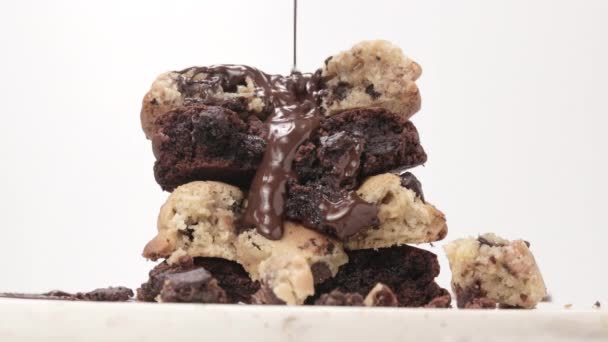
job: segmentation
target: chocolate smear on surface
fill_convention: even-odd
[[[126,301],[132,298],[134,294],[131,289],[124,287],[110,287],[106,288],[102,288],[87,292],[70,293],[57,290],[39,294],[21,293],[0,293],[0,297],[8,298],[25,299],[59,300],[78,301]]]

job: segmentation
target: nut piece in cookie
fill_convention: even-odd
[[[456,240],[444,246],[445,251],[449,261],[452,274],[452,288],[456,296],[458,308],[471,307],[489,307],[492,301],[504,306],[512,306],[524,308],[533,308],[546,294],[546,288],[540,271],[526,241],[522,240],[509,241],[490,233],[482,235],[477,238],[469,238]],[[485,298],[490,300],[479,300]]]
[[[378,306],[395,307],[399,305],[398,300],[393,291],[387,286],[379,282],[368,294],[365,298],[364,303],[367,306]]]
[[[180,186],[171,194],[166,202],[161,208],[157,223],[158,235],[145,246],[143,256],[152,260],[170,257],[175,251],[193,257],[203,256],[208,257],[217,257],[235,261],[236,253],[234,245],[236,238],[235,222],[240,214],[240,209],[244,197],[241,191],[236,187],[223,183],[211,181],[196,181]]]
[[[405,56],[400,48],[387,41],[379,40],[360,42],[347,51],[342,52],[327,59],[321,73],[324,80],[326,89],[322,96],[322,104],[328,116],[346,109],[361,107],[382,107],[407,119],[419,110],[421,102],[419,91],[415,82],[421,74],[421,68],[417,63]]]
[[[353,250],[360,249],[381,248],[412,243],[421,243],[437,241],[443,239],[447,233],[447,226],[444,214],[433,206],[423,200],[418,189],[410,189],[406,187],[414,181],[408,177],[409,182],[404,185],[399,176],[389,173],[370,177],[360,186],[357,192],[362,199],[378,206],[378,213],[379,225],[377,229],[367,229],[345,241],[345,248]]]
[[[314,287],[313,276],[309,264],[303,257],[285,254],[281,256],[273,257],[266,259],[259,264],[258,270],[261,276],[261,291],[264,295],[257,294],[253,296],[258,299],[256,303],[265,304],[276,304],[299,305],[303,304],[308,297],[314,294]]]

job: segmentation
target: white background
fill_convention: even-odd
[[[607,240],[608,146],[608,1],[339,1],[300,0],[299,67],[312,72],[328,56],[364,39],[384,38],[392,41],[422,65],[424,71],[419,83],[424,105],[414,119],[430,159],[425,166],[414,170],[423,183],[426,197],[446,213],[450,230],[447,240],[489,231],[529,240],[555,301],[588,307],[598,298],[608,305]],[[287,73],[291,65],[291,1],[193,1],[1,1],[0,10],[0,291],[86,290],[109,285],[139,286],[153,265],[139,256],[145,243],[155,235],[156,214],[167,196],[154,181],[152,151],[139,126],[140,101],[156,75],[166,70],[217,63],[247,63],[273,73]],[[432,250],[439,254],[443,269],[439,283],[449,287],[449,271],[438,242]]]

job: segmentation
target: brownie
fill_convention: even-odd
[[[317,285],[314,297],[308,301],[313,302],[323,294],[338,290],[344,293],[358,293],[363,296],[367,295],[377,283],[381,283],[391,288],[398,300],[400,307],[421,307],[430,303],[438,297],[449,296],[448,291],[440,287],[435,283],[434,279],[439,273],[439,265],[435,254],[424,250],[409,246],[401,246],[372,250],[360,250],[348,252],[349,258],[349,263],[341,267],[336,276],[321,284]]]
[[[164,190],[171,191],[178,186],[196,180],[218,180],[237,185],[247,185],[255,173],[264,153],[266,142],[262,137],[265,133],[262,123],[256,116],[244,118],[227,108],[217,106],[195,105],[178,108],[158,118],[160,128],[152,138],[154,151],[157,160],[154,166],[155,178]]]
[[[319,130],[307,141],[298,148],[294,162],[294,167],[299,183],[303,184],[322,179],[331,179],[347,189],[352,189],[357,186],[360,178],[389,171],[395,168],[410,168],[422,164],[427,161],[427,156],[420,143],[418,132],[411,121],[407,121],[398,115],[381,108],[360,108],[346,111],[327,117],[321,122]]]
[[[215,180],[246,187],[250,182],[262,159],[266,146],[266,126],[256,115],[246,116],[223,107],[197,104],[178,108],[160,117],[157,122],[161,128],[152,138],[156,160],[154,168],[156,180],[164,190],[171,191],[178,186],[194,180]],[[347,189],[353,189],[362,177],[384,172],[397,167],[412,167],[426,162],[426,155],[420,144],[417,131],[412,123],[383,109],[372,108],[350,110],[323,119],[316,134],[298,148],[294,161],[294,167],[298,183],[303,184],[320,180],[324,177]],[[349,158],[356,154],[356,165],[344,164]]]
[[[234,303],[243,302],[247,303],[251,301],[251,297],[259,288],[259,284],[251,280],[243,268],[238,263],[218,258],[186,258],[178,263],[171,265],[165,261],[159,264],[149,272],[149,280],[137,290],[137,298],[142,301],[155,301],[158,295],[164,301],[219,303]]]

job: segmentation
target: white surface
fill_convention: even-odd
[[[608,341],[608,310],[566,310],[562,308],[549,308],[531,311],[517,310],[471,310],[364,308],[326,307],[269,307],[222,305],[115,303],[85,303],[0,299],[0,340],[13,342],[54,341],[102,341],[106,342],[129,341],[165,342],[170,341],[266,341],[336,341],[337,336],[343,341],[359,342],[380,341],[521,341]]]
[[[337,1],[301,0],[300,67],[312,71],[328,56],[362,39],[381,38],[392,40],[424,68],[420,84],[424,107],[414,118],[429,156],[428,164],[413,171],[421,178],[427,198],[447,214],[450,231],[447,240],[488,231],[529,240],[554,298],[561,304],[572,302],[588,307],[598,299],[608,305],[608,280],[603,262],[608,259],[605,195],[608,191],[608,106],[606,81],[608,77],[608,1],[382,1]],[[140,251],[154,233],[157,212],[167,195],[158,188],[152,174],[153,156],[139,126],[140,101],[157,73],[194,64],[247,63],[271,72],[287,72],[291,64],[291,1],[73,1],[0,1],[0,104],[0,157],[0,234],[0,291],[86,290],[108,285],[139,285],[152,265],[140,258]],[[448,286],[449,272],[440,248],[435,247],[442,261],[441,285]]]

